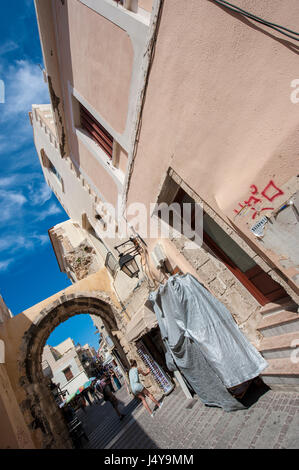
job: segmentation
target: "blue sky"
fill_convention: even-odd
[[[89,315],[81,314],[73,317],[58,326],[48,338],[48,342],[51,346],[55,346],[66,339],[66,338],[70,337],[74,340],[75,344],[80,343],[82,347],[87,343],[94,347],[97,350],[99,346],[99,339],[100,335],[95,333],[96,329]],[[70,335],[70,331],[73,333]]]
[[[0,78],[5,84],[5,103],[0,103],[0,215],[0,292],[8,306],[15,315],[55,293],[69,286],[70,282],[65,274],[60,272],[48,235],[48,229],[69,218],[45,182],[33,141],[33,136],[28,114],[32,104],[50,103],[47,85],[44,82],[40,67],[43,63],[33,0],[13,0],[1,2],[0,33]],[[72,332],[83,331],[83,315],[75,317],[72,323]],[[86,325],[90,324],[90,317],[85,315]],[[92,333],[93,340],[97,336]]]

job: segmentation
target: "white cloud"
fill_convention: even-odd
[[[2,251],[9,250],[11,254],[21,249],[31,249],[35,246],[34,245],[33,241],[28,237],[27,237],[20,235],[19,235],[10,234],[5,236],[0,239],[0,251]]]
[[[22,147],[23,144],[27,146],[26,141],[28,138],[28,141],[32,140],[32,128],[26,137],[24,137],[25,140],[19,141],[16,143],[15,148],[12,149],[7,145],[5,143],[1,144],[1,138],[0,141],[0,154],[6,152],[14,155],[12,159],[6,163],[7,170],[11,173],[17,172],[23,170],[24,168],[28,168],[31,170],[37,169],[41,169],[38,157],[35,148],[30,148],[25,150]]]
[[[12,259],[7,259],[9,260],[1,261],[0,262],[0,272],[2,271],[6,271],[9,266],[14,260]]]
[[[6,188],[11,186],[16,183],[17,175],[11,175],[13,176],[9,176],[0,178],[0,188]]]
[[[32,108],[32,104],[46,104],[50,102],[48,87],[43,78],[43,74],[39,66],[28,61],[22,60],[14,62],[16,63],[8,67],[8,70],[2,70],[1,77],[5,84],[5,103],[1,105],[0,123],[9,130],[9,138],[5,135],[0,137],[0,153],[8,152],[10,153],[19,151],[32,142],[33,132],[28,113]]]
[[[14,173],[10,171],[6,176],[0,177],[0,189],[12,189],[17,186],[18,188],[23,187],[31,189],[32,184],[45,184],[43,178],[42,173],[33,171],[20,173]]]
[[[39,205],[39,206],[43,205],[51,198],[52,194],[52,192],[48,185],[44,182],[37,188],[33,185],[34,184],[29,185],[29,198],[32,205]]]
[[[21,206],[27,202],[26,198],[23,194],[19,193],[5,191],[1,191],[1,193],[5,194],[6,199],[13,204],[15,204],[19,206]]]
[[[9,236],[8,237],[2,238],[0,240],[0,251],[3,251],[10,248],[14,243],[15,239],[15,237]]]
[[[41,104],[49,103],[49,98],[48,87],[44,81],[42,72],[39,66],[24,60],[20,60],[15,63],[15,65],[9,67],[7,77],[4,77],[6,88],[6,102],[3,108],[3,113],[2,120],[13,117],[20,113],[26,113],[28,121],[29,123],[29,118],[27,113],[31,110],[32,104],[36,103]]]
[[[11,219],[19,216],[19,210],[27,201],[26,197],[21,193],[0,189],[0,210],[1,216],[0,223],[3,224]]]
[[[50,242],[47,231],[41,233],[42,227],[47,224],[47,218],[53,216],[55,222],[55,215],[61,213],[62,209],[55,203],[51,202],[51,191],[44,181],[36,152],[33,143],[33,133],[28,114],[32,108],[32,104],[42,104],[50,102],[47,84],[44,83],[42,71],[39,66],[23,59],[5,68],[0,65],[1,79],[5,81],[6,103],[1,106],[0,123],[1,128],[0,143],[0,151],[3,155],[1,164],[3,169],[0,179],[0,224],[1,228],[0,245],[0,271],[8,271],[12,265],[30,254],[41,252]],[[0,47],[0,54],[7,52],[15,46],[9,42]],[[32,0],[28,0],[28,5],[33,8]]]
[[[7,53],[15,50],[19,48],[19,45],[13,41],[9,40],[8,41],[1,45],[0,48],[0,56],[1,56]]]
[[[24,250],[28,251],[32,251],[34,249],[38,246],[44,246],[49,242],[49,238],[48,234],[40,234],[34,233],[27,236],[21,235],[17,235],[10,233],[0,239],[0,252],[8,251],[10,255],[20,251],[21,249],[24,254]]]
[[[47,236],[46,234],[42,234],[40,235],[34,235],[34,238],[43,246],[51,241],[50,240],[50,239],[47,233]]]
[[[62,212],[61,208],[59,207],[54,203],[52,203],[49,207],[49,208],[44,211],[41,212],[37,218],[37,220],[43,220],[50,216],[57,214]]]

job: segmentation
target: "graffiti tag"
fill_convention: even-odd
[[[238,215],[245,212],[252,211],[251,213],[252,219],[255,219],[257,215],[264,211],[274,210],[274,208],[267,203],[272,203],[276,198],[281,196],[285,193],[281,189],[276,186],[273,180],[270,180],[263,190],[259,193],[257,186],[253,184],[250,187],[250,192],[251,196],[246,200],[242,203],[238,203],[240,210],[234,209],[234,212]],[[266,208],[261,206],[266,203]]]

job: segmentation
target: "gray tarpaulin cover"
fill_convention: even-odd
[[[177,274],[169,278],[166,284],[160,287],[157,291],[150,294],[149,298],[153,304],[161,332],[162,338],[167,349],[166,358],[167,364],[170,370],[179,369],[205,404],[213,406],[219,406],[228,411],[245,408],[226,390],[256,377],[269,365],[238,328],[230,313],[223,304],[219,301],[190,274],[181,276]]]

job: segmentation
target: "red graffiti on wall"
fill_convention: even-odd
[[[278,197],[282,196],[284,193],[281,189],[276,186],[273,180],[270,180],[266,187],[262,190],[260,194],[256,185],[250,185],[251,192],[250,190],[251,196],[246,200],[245,200],[243,204],[239,203],[237,204],[242,208],[238,210],[236,209],[233,211],[237,214],[240,214],[242,210],[246,207],[253,211],[252,215],[252,219],[255,219],[257,215],[264,211],[274,210],[274,207],[260,207],[260,205],[264,203],[265,199],[271,202]]]
[[[272,180],[271,180],[261,193],[263,196],[271,202],[277,197],[278,197],[284,194],[282,190],[278,188]],[[272,193],[271,195],[271,191],[272,189]],[[274,194],[273,192],[274,189]]]

